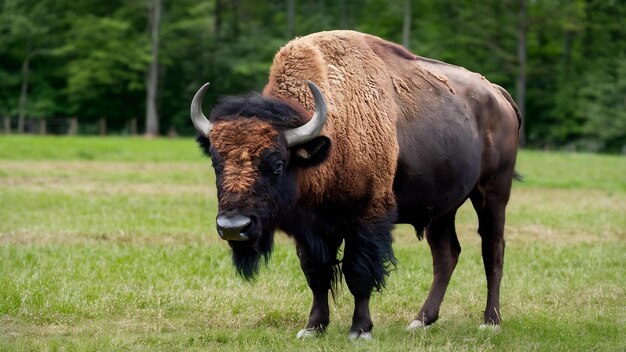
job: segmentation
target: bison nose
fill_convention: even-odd
[[[249,236],[244,232],[251,224],[251,218],[241,215],[237,215],[231,216],[219,215],[216,222],[218,233],[223,240],[232,241],[244,241],[249,239]]]

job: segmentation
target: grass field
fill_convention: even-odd
[[[518,169],[526,178],[515,183],[508,211],[505,269],[502,287],[503,326],[498,332],[478,330],[487,293],[474,214],[466,204],[461,210],[456,222],[463,251],[442,307],[441,318],[433,328],[408,334],[404,329],[424,301],[431,281],[431,257],[426,243],[418,241],[410,229],[400,225],[394,232],[394,248],[400,263],[382,294],[374,294],[371,306],[374,323],[374,341],[348,341],[353,302],[345,284],[331,311],[331,324],[325,336],[299,342],[294,335],[306,323],[311,297],[290,239],[278,234],[274,256],[255,283],[246,283],[234,275],[227,245],[218,239],[215,229],[216,196],[210,162],[202,157],[192,139],[71,138],[0,136],[0,350],[112,350],[327,351],[348,350],[379,351],[574,351],[625,351],[626,343],[626,157],[524,151],[519,156]]]

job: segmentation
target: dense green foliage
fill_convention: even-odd
[[[476,2],[467,0],[412,0],[409,48],[417,54],[450,62],[480,73],[509,90],[525,107],[526,138],[528,145],[543,148],[564,147],[590,150],[621,151],[626,145],[626,29],[623,22],[626,6],[622,0],[489,0]],[[0,115],[15,118],[21,113],[28,117],[78,117],[84,122],[106,117],[112,130],[119,130],[129,118],[138,118],[142,123],[146,104],[146,72],[150,61],[149,0],[78,1],[74,0],[0,0]],[[172,128],[187,135],[193,132],[188,119],[188,104],[195,90],[207,80],[213,83],[207,99],[211,105],[222,95],[262,89],[274,52],[291,37],[289,23],[293,23],[293,35],[301,35],[322,30],[348,28],[375,34],[396,42],[402,42],[403,1],[371,0],[291,0],[295,5],[294,19],[288,19],[287,1],[213,0],[164,0],[160,32],[160,67],[158,104],[163,134]],[[516,88],[520,73],[524,73],[526,91],[523,100]],[[523,60],[518,52],[521,48],[528,60]],[[519,47],[521,32],[526,44]],[[524,15],[520,10],[523,5],[528,8]]]
[[[479,330],[486,293],[476,217],[468,203],[458,211],[456,227],[463,250],[443,304],[440,319],[432,329],[410,333],[404,330],[427,295],[432,277],[431,257],[426,241],[418,241],[410,227],[400,225],[393,231],[398,268],[391,273],[386,290],[373,296],[371,304],[375,340],[351,342],[347,338],[354,302],[345,284],[331,308],[331,324],[324,337],[299,342],[294,334],[305,325],[312,300],[291,239],[278,233],[275,252],[255,283],[246,283],[235,275],[227,246],[215,232],[216,196],[210,160],[202,156],[192,138],[174,139],[9,136],[0,138],[0,351],[179,351],[339,351],[617,351],[626,346],[623,328],[626,317],[624,288],[626,239],[626,158],[620,156],[523,151],[519,156],[518,170],[525,175],[525,182],[515,182],[507,214],[507,243],[502,292],[503,328],[498,332]]]

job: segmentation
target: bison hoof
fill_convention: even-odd
[[[353,331],[348,334],[349,339],[354,340],[358,339],[363,340],[371,340],[373,337],[371,332],[355,331]]]
[[[298,332],[296,336],[298,340],[299,339],[305,339],[316,336],[320,333],[319,332],[317,329],[313,328],[306,328],[308,329],[303,329]]]
[[[482,323],[484,324],[480,324],[479,329],[481,330],[485,330],[492,331],[496,332],[500,330],[500,325],[496,324],[488,324]]]
[[[420,329],[427,330],[425,329],[430,329],[433,325],[434,324],[425,325],[423,321],[416,319],[415,319],[407,326],[406,330],[409,331],[414,331]]]

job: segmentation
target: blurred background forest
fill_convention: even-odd
[[[211,81],[211,88],[206,100],[212,105],[220,96],[262,90],[274,53],[291,38],[329,29],[352,29],[373,34],[404,45],[416,54],[441,60],[468,68],[505,87],[514,97],[525,115],[525,145],[533,148],[579,150],[626,153],[626,3],[622,0],[281,0],[260,1],[239,0],[0,0],[0,117],[5,131],[10,128],[12,133],[37,132],[38,121],[62,121],[75,117],[79,126],[48,125],[47,133],[66,133],[69,127],[80,133],[95,133],[97,122],[106,119],[109,133],[126,135],[136,131],[150,135],[190,135],[194,133],[188,114],[190,99],[203,82]]]

